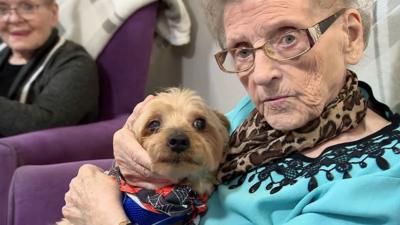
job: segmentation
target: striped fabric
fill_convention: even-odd
[[[60,7],[60,22],[59,26],[60,34],[66,38],[82,45],[88,50],[92,57],[96,58],[113,34],[125,20],[137,10],[144,6],[158,0],[57,0]],[[157,32],[170,43],[174,45],[180,45],[187,44],[190,40],[190,30],[191,22],[186,8],[182,0],[161,0],[166,7],[162,7],[157,25]]]

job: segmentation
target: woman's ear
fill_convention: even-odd
[[[344,48],[345,60],[345,64],[357,64],[363,55],[364,49],[364,41],[362,19],[360,13],[355,9],[348,9],[344,14],[344,28],[347,34]]]
[[[54,27],[56,27],[58,25],[59,19],[59,7],[57,3],[55,2],[50,5],[50,9],[52,14],[52,22]]]

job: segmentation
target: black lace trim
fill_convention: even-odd
[[[308,187],[308,192],[318,187],[318,179],[314,176],[321,172],[325,173],[325,176],[328,181],[333,181],[335,178],[331,171],[336,171],[342,174],[342,179],[347,179],[352,177],[350,171],[355,164],[364,169],[369,165],[366,163],[367,159],[374,158],[378,167],[382,170],[386,170],[390,168],[389,164],[383,156],[385,152],[391,150],[396,154],[400,154],[400,149],[396,147],[400,140],[400,131],[394,129],[398,128],[400,117],[398,114],[393,116],[392,124],[387,126],[379,131],[360,140],[348,143],[332,146],[328,148],[317,158],[310,158],[298,153],[294,153],[285,158],[270,162],[255,169],[255,173],[248,178],[248,182],[253,182],[257,177],[258,181],[250,187],[249,192],[253,193],[260,189],[263,182],[268,182],[265,188],[272,194],[279,192],[283,187],[295,184],[299,178],[309,178]],[[242,185],[246,180],[249,174],[252,170],[238,178],[236,184],[230,185],[228,189],[233,189]],[[282,179],[278,180],[273,179],[272,174],[273,172],[282,176]]]

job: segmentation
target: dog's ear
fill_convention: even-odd
[[[228,120],[225,115],[215,110],[213,110],[214,112],[217,116],[222,122],[225,127],[229,133],[230,127],[230,122]]]
[[[226,129],[226,140],[223,141],[225,142],[224,144],[222,158],[222,159],[220,160],[225,161],[227,155],[229,150],[229,137],[230,127],[230,123],[226,116],[223,114],[215,110],[214,111],[214,112],[222,123]]]

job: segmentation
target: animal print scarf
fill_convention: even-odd
[[[265,120],[263,116],[255,109],[241,126],[237,128],[231,136],[230,143],[230,148],[225,161],[221,165],[218,176],[220,181],[226,182],[242,174],[274,159],[281,158],[288,154],[297,151],[303,151],[333,138],[344,132],[357,126],[362,121],[366,114],[367,106],[367,102],[362,96],[358,87],[358,80],[356,76],[353,72],[347,71],[346,83],[334,100],[325,107],[320,117],[316,118],[300,128],[289,131],[282,131],[272,128]]]

